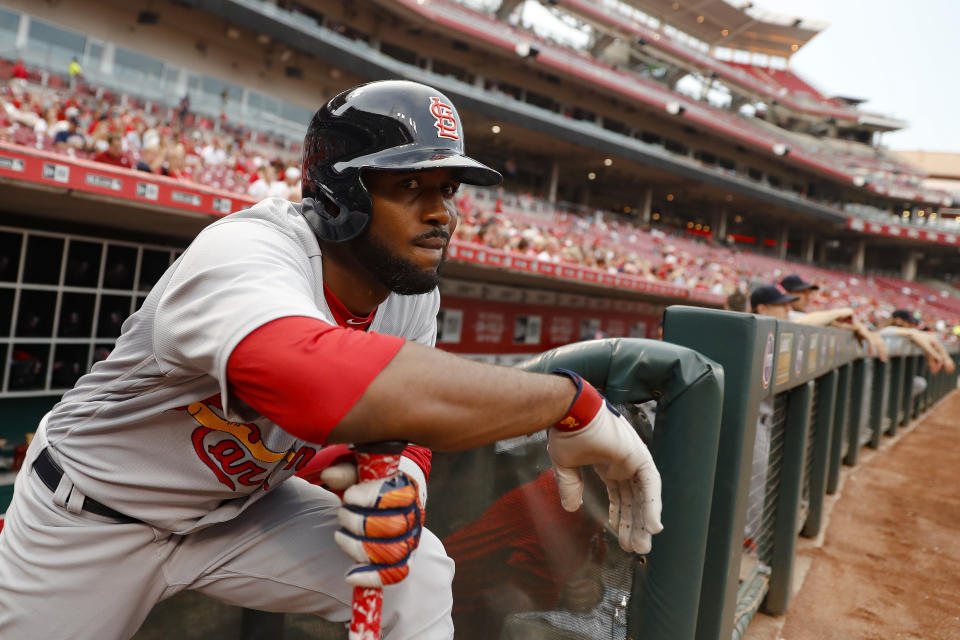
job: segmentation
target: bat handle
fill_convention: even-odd
[[[406,446],[406,442],[396,441],[382,442],[356,445],[354,449],[357,461],[358,481],[361,482],[388,477],[397,473],[401,454]],[[379,640],[381,631],[382,589],[378,588],[354,587],[351,622],[349,628],[349,640]]]

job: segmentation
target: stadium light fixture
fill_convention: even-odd
[[[685,111],[685,107],[677,101],[672,101],[665,104],[665,110],[671,115],[680,115]]]
[[[596,179],[597,178],[597,174],[592,171],[587,174],[587,176],[588,180],[592,181]]]
[[[604,166],[608,167],[612,166],[613,162],[614,161],[610,158],[605,158],[603,161]]]
[[[501,131],[501,127],[498,125],[494,124],[491,128],[491,132],[494,134],[499,134]]]

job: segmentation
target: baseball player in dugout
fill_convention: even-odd
[[[41,421],[26,457],[0,539],[0,638],[98,640],[132,637],[155,603],[188,588],[232,604],[266,611],[312,613],[333,621],[350,620],[352,585],[383,586],[383,638],[420,640],[453,637],[451,584],[455,568],[436,536],[422,526],[432,449],[454,452],[545,429],[563,508],[574,511],[582,504],[581,467],[592,465],[609,488],[610,524],[624,550],[646,554],[661,527],[660,477],[641,438],[590,384],[571,371],[537,374],[470,361],[433,348],[439,304],[438,275],[459,216],[453,200],[460,184],[496,185],[502,176],[465,154],[462,123],[451,101],[431,87],[407,81],[381,81],[360,86],[335,96],[312,117],[304,143],[302,204],[271,197],[205,228],[156,284],[139,310],[127,320],[110,358],[96,364]],[[406,441],[399,474],[357,483],[351,444]]]

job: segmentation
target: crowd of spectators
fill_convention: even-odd
[[[18,61],[0,92],[0,140],[205,185],[257,199],[275,197],[300,200],[299,142],[272,138],[229,123],[226,118],[212,118],[192,113],[187,95],[175,107],[149,105],[77,83],[55,89],[29,82],[29,71]],[[642,226],[633,219],[607,212],[567,210],[534,198],[478,189],[464,189],[458,201],[462,214],[457,239],[545,261],[582,265],[615,273],[621,273],[717,295],[745,294],[796,270],[796,266],[778,258],[742,250],[664,227]],[[810,300],[810,309],[849,307],[869,326],[884,326],[897,308],[911,308],[925,326],[955,339],[953,331],[960,323],[960,300],[931,288],[890,277],[879,277],[805,266],[804,275],[823,285],[823,292]]]
[[[471,242],[545,261],[578,264],[689,288],[728,296],[738,294],[744,297],[759,286],[774,283],[799,269],[822,286],[809,298],[810,311],[843,307],[852,308],[863,322],[870,326],[881,327],[889,323],[896,309],[909,308],[923,326],[955,340],[954,328],[960,325],[960,301],[946,292],[898,278],[856,274],[808,265],[802,266],[777,258],[707,241],[679,230],[644,227],[624,217],[605,212],[579,213],[551,210],[531,198],[502,198],[488,192],[464,191],[458,202],[462,215],[457,237],[463,242]]]
[[[22,145],[206,185],[225,191],[257,197],[274,196],[299,198],[298,144],[233,125],[224,118],[212,118],[192,113],[187,96],[175,107],[141,103],[126,96],[119,96],[75,82],[74,90],[65,85],[56,89],[29,81],[29,71],[18,60],[11,69],[9,79],[0,90],[0,141]]]

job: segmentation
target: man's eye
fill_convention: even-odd
[[[459,186],[458,184],[450,183],[442,185],[441,190],[444,196],[448,197],[452,196],[457,193]]]
[[[400,182],[400,187],[404,189],[414,189],[419,188],[420,184],[418,178],[409,178]]]

